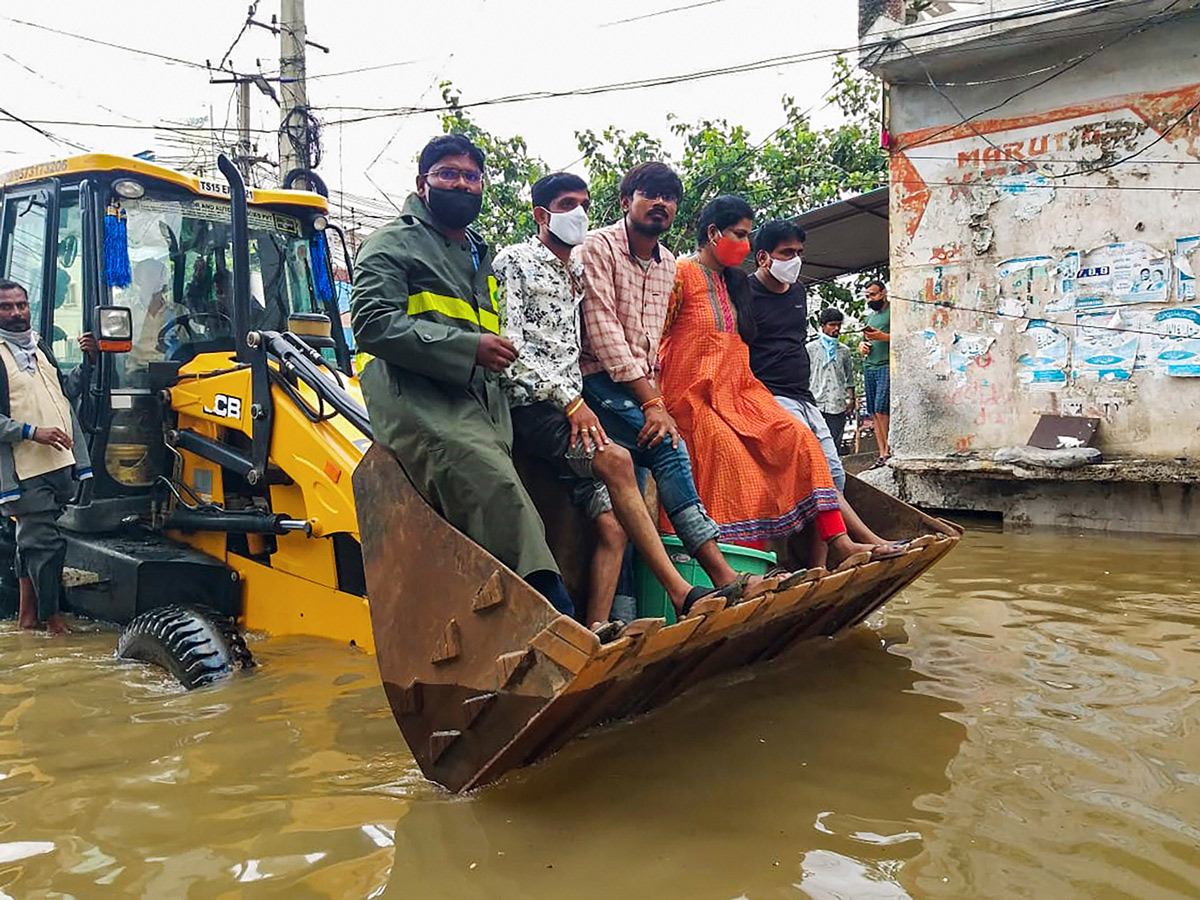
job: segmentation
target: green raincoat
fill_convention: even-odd
[[[471,230],[468,243],[452,241],[434,228],[429,212],[418,195],[411,194],[399,218],[369,236],[358,251],[352,299],[352,323],[358,349],[374,357],[367,363],[360,379],[376,440],[392,450],[419,491],[446,519],[523,577],[537,570],[559,571],[545,540],[544,524],[513,466],[511,414],[496,375],[474,363],[480,333],[499,333],[496,286],[487,245]]]

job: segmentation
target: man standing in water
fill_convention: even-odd
[[[868,415],[872,416],[880,455],[871,468],[884,465],[891,455],[888,434],[890,414],[890,309],[887,296],[887,288],[881,281],[873,280],[866,287],[867,304],[871,311],[865,318],[864,341],[859,344],[859,351],[864,357],[864,383]]]
[[[359,349],[373,357],[366,364],[361,381],[376,440],[391,450],[424,498],[450,522],[502,561],[564,613],[572,616],[574,609],[546,541],[543,523],[515,470],[511,457],[512,423],[498,375],[519,357],[511,341],[501,336],[495,284],[488,245],[470,226],[481,210],[485,159],[483,153],[464,136],[451,134],[432,139],[420,153],[416,192],[408,197],[399,217],[367,238],[359,251],[352,300],[352,324]]]
[[[19,578],[19,627],[32,630],[43,626],[54,634],[69,631],[61,615],[62,573],[67,546],[56,522],[68,502],[75,496],[76,482],[92,478],[86,444],[70,401],[81,392],[98,349],[90,332],[77,339],[86,359],[64,379],[49,348],[32,328],[30,303],[25,288],[13,281],[0,281],[0,423],[0,514],[16,519],[16,571]]]

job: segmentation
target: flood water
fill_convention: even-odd
[[[0,629],[0,898],[468,898],[552,900],[623,897],[712,900],[898,900],[902,898],[1200,898],[1200,560],[1194,542],[1133,536],[974,532],[932,571],[851,634],[797,650],[781,661],[711,683],[651,715],[590,734],[551,759],[473,795],[455,798],[424,782],[387,711],[372,657],[322,641],[269,639],[253,642],[262,668],[223,687],[183,694],[155,669],[113,661],[116,633],[97,631],[61,640]]]

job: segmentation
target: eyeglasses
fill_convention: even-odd
[[[450,167],[440,167],[429,170],[426,177],[445,183],[454,183],[460,179],[468,185],[479,185],[483,179],[483,173],[476,170],[466,170]]]
[[[637,189],[634,193],[648,201],[661,200],[668,203],[678,203],[679,198],[674,194],[652,189]]]

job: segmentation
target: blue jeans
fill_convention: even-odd
[[[637,437],[645,422],[645,418],[636,399],[625,387],[612,381],[608,374],[598,373],[584,378],[583,397],[596,415],[610,438],[630,452],[635,466],[648,468],[655,479],[659,502],[688,553],[692,555],[705,543],[718,537],[719,529],[706,511],[696,491],[686,448],[681,438],[677,449],[668,438],[653,448],[638,447]]]
[[[835,484],[839,490],[844,492],[846,475],[837,445],[830,431],[824,415],[815,403],[804,401],[781,395],[775,395],[775,399],[783,409],[808,427],[818,439]]]

